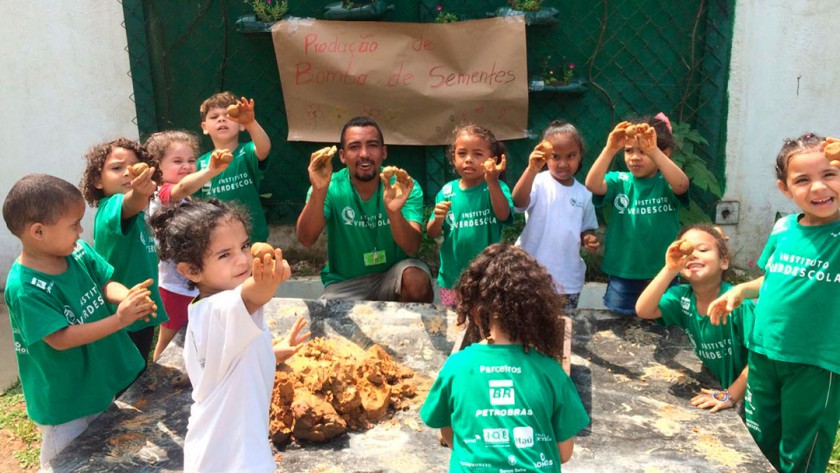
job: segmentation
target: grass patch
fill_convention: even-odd
[[[837,434],[827,470],[825,471],[828,473],[840,473],[840,428],[838,428],[838,434]]]
[[[39,454],[41,438],[40,432],[26,414],[25,403],[21,385],[17,383],[0,395],[0,429],[10,433],[14,437],[23,442],[24,448],[13,453],[14,457],[18,460],[20,467],[26,469],[39,467]]]

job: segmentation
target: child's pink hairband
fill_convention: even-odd
[[[663,112],[659,112],[658,114],[653,117],[665,123],[669,131],[669,132],[673,132],[672,127],[669,119]]]

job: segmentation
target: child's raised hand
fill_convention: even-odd
[[[617,152],[625,147],[628,137],[626,133],[626,128],[632,125],[632,123],[625,121],[618,123],[608,136],[606,147],[612,151]]]
[[[721,321],[725,326],[728,314],[729,314],[743,303],[743,297],[738,289],[733,288],[728,291],[710,303],[707,311],[710,321],[713,325],[720,325]]]
[[[272,252],[264,254],[261,258],[253,258],[252,277],[258,286],[272,286],[275,288],[291,277],[291,270],[287,260],[283,259],[281,248],[276,248]]]
[[[597,251],[600,247],[600,243],[596,235],[589,233],[583,235],[581,240],[582,246],[586,251],[593,253]]]
[[[433,213],[435,221],[443,221],[446,215],[449,211],[451,207],[452,201],[441,201],[435,205]]]
[[[545,165],[548,159],[553,156],[553,147],[550,142],[543,140],[534,149],[529,156],[528,169],[539,172]]]
[[[728,392],[724,391],[719,391],[702,388],[700,393],[694,396],[691,400],[691,404],[697,408],[708,409],[713,413],[726,409],[734,407],[734,402]]]
[[[211,154],[209,161],[209,168],[213,174],[217,175],[226,169],[233,160],[233,156],[228,149],[216,149]]]
[[[648,155],[647,151],[657,147],[657,139],[656,130],[648,124],[640,124],[636,126],[636,137],[639,148]]]
[[[485,172],[485,180],[488,182],[498,182],[500,174],[505,170],[506,166],[506,155],[502,154],[498,165],[495,158],[489,158],[484,161],[483,165]]]
[[[237,103],[228,106],[227,113],[228,118],[243,125],[247,125],[254,121],[255,117],[254,110],[254,99],[249,100],[242,96]]]
[[[129,174],[133,177],[130,186],[135,193],[148,197],[152,196],[157,188],[157,184],[151,179],[156,169],[153,167],[149,167],[143,163],[136,163],[139,164],[144,164],[146,167],[138,166],[138,168],[143,170],[139,174],[135,175],[134,172],[136,172],[133,167],[129,169]]]
[[[401,210],[407,200],[414,185],[414,181],[405,170],[392,166],[388,166],[381,171],[380,178],[384,185],[383,197],[387,209],[395,212]],[[396,176],[395,182],[391,184],[391,177]]]
[[[281,338],[274,338],[272,342],[277,365],[283,363],[297,352],[311,336],[311,332],[307,332],[301,335],[300,332],[307,322],[303,317],[299,317],[295,322],[287,335]]]
[[[836,167],[840,167],[840,139],[828,137],[822,142],[821,147],[824,151],[826,158],[830,161],[830,165]]]
[[[685,265],[688,259],[692,254],[694,250],[694,246],[686,240],[681,239],[670,244],[666,252],[665,259],[667,268],[673,270],[681,270]]]

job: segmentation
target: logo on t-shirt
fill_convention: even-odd
[[[530,447],[534,445],[534,435],[533,428],[529,426],[522,427],[515,427],[513,430],[514,440],[516,447],[521,448],[526,448]]]
[[[33,277],[30,284],[43,290],[48,293],[51,293],[51,290],[54,284],[53,282],[49,282]]]
[[[78,318],[69,305],[65,305],[63,309],[63,314],[69,325],[74,325],[84,323],[82,319]]]
[[[355,211],[351,207],[347,206],[342,209],[341,213],[341,217],[344,221],[346,225],[352,225],[355,219]]]
[[[515,397],[513,385],[513,380],[489,380],[489,390],[490,402],[492,406],[507,405],[511,405],[515,404]]]
[[[485,443],[496,443],[507,444],[510,442],[509,431],[505,428],[487,428],[483,430],[483,435]]]
[[[540,461],[534,463],[534,467],[538,469],[546,468],[549,467],[553,467],[553,460],[550,459],[546,457],[544,453],[540,453]]]
[[[629,197],[625,194],[622,193],[617,195],[614,200],[614,205],[616,209],[618,209],[619,213],[623,213],[629,205]]]
[[[574,198],[575,197],[571,197],[570,200],[570,205],[573,207],[584,208],[585,206],[585,202]]]

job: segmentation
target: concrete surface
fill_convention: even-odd
[[[708,373],[702,371],[685,335],[635,318],[618,318],[605,311],[583,309],[576,314],[571,376],[592,419],[592,424],[578,435],[573,459],[562,467],[564,472],[762,472],[771,470],[734,410],[714,414],[691,407],[688,399],[702,387],[714,385]],[[174,343],[165,351],[160,364],[155,364],[97,421],[52,462],[57,471],[89,472],[115,471],[152,472],[180,471],[183,460],[182,449],[191,400],[189,387],[175,387],[170,380],[183,369],[180,345]],[[276,334],[284,333],[298,315],[307,317],[315,336],[342,337],[364,347],[377,342],[420,377],[432,379],[450,351],[457,333],[453,313],[438,305],[284,299],[274,299],[266,308],[267,322]],[[393,419],[366,432],[350,434],[323,445],[291,445],[277,451],[279,472],[417,472],[440,473],[447,471],[449,451],[438,444],[436,431],[425,427],[417,416],[421,398],[407,410],[395,413]]]

